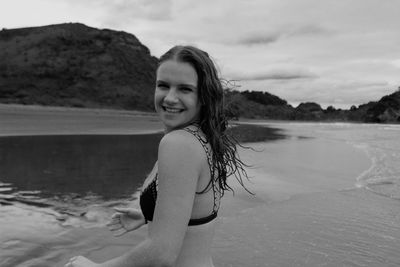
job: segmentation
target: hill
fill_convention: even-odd
[[[129,109],[153,110],[153,103],[152,99],[157,59],[151,56],[149,49],[142,44],[134,35],[119,31],[95,29],[78,23],[70,23],[38,27],[14,29],[4,29],[0,31],[0,102],[5,103],[35,104],[61,106],[90,107],[105,107]]]
[[[301,103],[295,108],[290,105],[285,101],[268,93],[254,92],[246,91],[242,92],[231,90],[227,90],[225,95],[226,97],[226,107],[227,115],[233,119],[241,117],[259,119],[297,120],[306,121],[329,121],[387,123],[400,123],[400,90],[383,97],[377,101],[372,101],[366,104],[363,104],[357,107],[353,106],[348,110],[336,109],[332,106],[323,109],[318,103],[310,102]]]
[[[0,31],[0,103],[32,104],[98,108],[108,108],[152,111],[155,74],[158,59],[152,56],[148,48],[142,44],[134,35],[120,31],[92,28],[80,23],[68,23],[63,24],[17,29],[4,29]],[[310,102],[302,103],[294,108],[287,101],[267,92],[253,91],[238,91],[226,89],[225,94],[226,98],[225,105],[228,117],[235,119],[240,117],[266,119],[320,121],[349,121],[383,123],[400,123],[400,90],[375,101],[345,110],[336,109],[332,106],[324,109],[317,103]]]
[[[400,123],[400,87],[399,90],[389,95],[383,97],[377,102],[371,102],[364,106],[359,107],[357,110],[363,109],[367,110],[365,111],[364,122],[385,123]]]

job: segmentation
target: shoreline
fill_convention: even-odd
[[[0,104],[0,137],[5,136],[24,136],[47,135],[88,135],[109,134],[113,135],[118,134],[122,135],[141,134],[149,134],[163,131],[163,127],[156,113],[137,111],[102,109],[94,109],[63,107],[54,107],[30,105]]]
[[[155,134],[163,132],[164,128],[156,113],[152,112],[122,110],[108,109],[97,109],[66,107],[59,107],[32,105],[6,104],[0,104],[0,137],[23,136],[42,136],[65,135],[126,135],[149,134]],[[267,126],[262,126],[250,123],[245,124],[235,121],[229,122],[236,127],[230,127],[229,131],[242,143],[254,142],[271,141],[287,138],[281,129]]]
[[[135,110],[116,109],[106,108],[81,108],[77,107],[57,106],[30,105],[14,104],[8,104],[0,103],[0,111],[35,111],[40,112],[38,111],[65,112],[74,112],[91,114],[111,114],[130,115],[153,116],[157,116],[155,112],[150,112]]]

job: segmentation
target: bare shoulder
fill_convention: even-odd
[[[199,164],[206,159],[206,154],[205,156],[204,150],[198,140],[193,134],[188,132],[184,130],[174,130],[164,136],[160,142],[159,149],[159,157],[167,154],[169,158],[173,157],[177,161],[186,161],[192,159],[191,161],[196,162]]]
[[[175,130],[170,132],[164,136],[161,140],[159,148],[173,148],[181,150],[185,150],[189,149],[192,152],[198,151],[201,152],[201,145],[198,140],[193,134],[181,129],[179,130]]]

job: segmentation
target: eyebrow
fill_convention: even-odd
[[[197,86],[196,86],[189,84],[178,84],[178,86],[183,87],[189,87],[193,89],[197,89]],[[159,84],[164,84],[169,85],[169,83],[162,80],[157,80],[156,83]]]

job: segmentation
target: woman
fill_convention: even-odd
[[[223,113],[223,89],[214,64],[206,52],[192,46],[175,46],[161,57],[157,72],[157,77],[154,101],[156,110],[165,127],[165,134],[159,144],[158,159],[152,171],[145,181],[140,199],[141,213],[130,210],[122,210],[114,216],[110,228],[120,234],[135,229],[148,222],[148,237],[130,251],[121,256],[100,264],[94,263],[82,256],[72,258],[65,266],[147,266],[212,267],[211,246],[220,200],[225,190],[231,189],[227,184],[226,178],[233,173],[241,183],[241,175],[246,175],[242,163],[237,156],[235,142],[226,135],[227,122]]]

